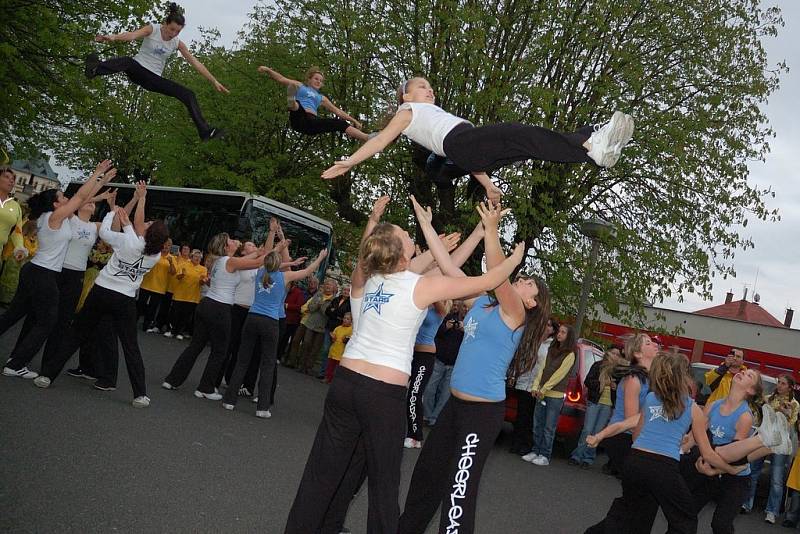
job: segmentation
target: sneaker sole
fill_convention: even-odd
[[[296,101],[297,87],[293,85],[289,85],[287,88],[287,102],[289,110],[293,110]]]
[[[222,395],[216,394],[220,397],[214,398],[210,396],[215,394],[206,394],[195,390],[194,395],[196,398],[210,400],[214,401],[218,401],[222,399]]]
[[[620,111],[615,111],[609,123],[611,130],[607,141],[606,150],[603,155],[602,160],[604,167],[609,168],[613,167],[617,162],[621,154],[621,150],[631,139],[633,132],[633,121],[628,119],[626,115]]]

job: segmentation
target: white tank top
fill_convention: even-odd
[[[233,304],[235,291],[240,279],[239,273],[235,271],[231,273],[227,271],[226,266],[229,256],[223,256],[216,260],[211,270],[211,276],[210,288],[205,296],[223,304]]]
[[[61,272],[73,230],[73,225],[70,219],[63,220],[61,226],[58,230],[54,230],[49,227],[49,219],[53,212],[48,212],[41,215],[37,221],[37,232],[38,248],[31,262],[35,265],[57,272]]]
[[[97,239],[97,228],[96,223],[83,221],[74,215],[71,219],[73,230],[71,239],[69,243],[63,264],[65,268],[76,271],[85,271],[87,266],[88,257]]]
[[[398,370],[410,375],[414,343],[417,332],[428,309],[420,309],[413,303],[413,293],[420,276],[407,270],[389,275],[373,275],[365,284],[363,297],[351,299],[354,327],[353,335],[345,348],[344,357],[364,360],[370,363]]]
[[[415,142],[425,147],[439,156],[445,157],[443,142],[448,133],[455,127],[462,123],[469,122],[445,111],[436,105],[427,103],[403,103],[398,110],[411,110],[412,114],[411,122],[402,133]]]
[[[258,269],[236,271],[238,272],[240,279],[238,284],[236,287],[234,295],[234,304],[248,308],[252,306],[255,294],[255,280]]]
[[[161,29],[161,24],[152,24],[152,31],[150,35],[143,38],[141,46],[138,53],[133,59],[145,68],[158,75],[161,76],[165,67],[168,58],[175,53],[181,40],[176,37],[168,41],[163,40],[160,29]]]

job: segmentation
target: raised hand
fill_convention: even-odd
[[[445,247],[448,253],[457,248],[458,244],[460,240],[461,234],[456,232],[446,235],[439,235],[441,241]]]
[[[376,223],[380,221],[389,202],[390,198],[387,194],[378,198],[373,205],[373,207],[369,217],[369,219]]]
[[[485,187],[487,199],[492,202],[500,202],[501,197],[503,194],[502,190],[495,185],[491,184]]]
[[[106,173],[112,166],[111,160],[107,159],[97,164],[95,169],[92,174],[92,177],[95,178],[100,176]]]
[[[131,222],[127,213],[122,207],[116,206],[115,209],[116,214],[120,221],[120,223],[123,227],[131,225]]]
[[[214,87],[216,91],[227,94],[231,93],[230,92],[224,85],[219,82],[215,80],[216,81],[212,82]]]
[[[326,249],[322,249],[318,255],[317,258],[319,261],[323,261],[327,256],[328,254],[328,250]]]
[[[277,233],[280,226],[277,218],[275,217],[271,217],[269,223],[269,228],[270,232]]]
[[[304,264],[308,259],[308,257],[303,256],[289,262],[289,265],[293,267],[299,266]]]
[[[492,229],[496,230],[502,217],[511,211],[510,209],[503,210],[500,204],[489,201],[485,203],[482,202],[475,207],[481,218],[482,223],[485,229]]]
[[[521,242],[516,244],[513,252],[509,259],[516,265],[520,264],[524,258],[526,253],[526,249],[525,244]]]
[[[348,172],[352,168],[352,164],[347,161],[349,160],[340,160],[335,163],[330,167],[323,172],[321,176],[324,179],[332,179],[344,174]]]
[[[136,183],[135,196],[140,199],[145,198],[147,193],[146,182],[142,180]]]
[[[430,207],[423,208],[417,201],[414,196],[415,195],[410,195],[415,214],[418,221],[422,224],[432,224],[432,212]]]

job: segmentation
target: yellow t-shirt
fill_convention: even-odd
[[[190,302],[199,303],[201,296],[201,286],[200,281],[208,276],[206,267],[201,264],[195,265],[191,262],[184,262],[177,271],[184,274],[182,279],[175,278],[176,281],[173,287],[173,301]]]
[[[345,347],[345,339],[351,337],[353,329],[352,326],[337,326],[332,333],[333,341],[330,347],[328,357],[334,360],[341,360]]]
[[[23,223],[21,207],[16,200],[12,198],[8,198],[5,202],[0,202],[0,248],[5,245],[8,240],[12,241],[13,245],[12,254],[14,249],[18,249],[23,247],[23,242],[21,228]]]
[[[168,273],[168,279],[166,291],[169,293],[173,293],[178,281],[176,277],[181,271],[185,264],[191,264],[191,259],[185,259],[180,256],[173,256],[174,260],[173,261],[175,265],[176,271],[174,275]]]
[[[141,288],[156,293],[163,294],[166,292],[169,280],[169,263],[167,259],[169,254],[165,255],[163,253],[155,265],[144,277],[141,284]]]
[[[602,391],[599,399],[598,400],[598,404],[610,406],[612,405],[611,390],[610,386],[606,386]]]

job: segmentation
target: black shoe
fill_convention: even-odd
[[[80,368],[76,368],[67,370],[67,374],[74,377],[87,379],[88,380],[95,380],[95,378]]]
[[[746,507],[742,506],[740,509],[739,513],[742,515],[747,515],[751,513],[751,510],[747,509]]]
[[[98,380],[94,385],[93,388],[102,391],[114,391],[116,390],[116,386],[112,384],[107,384],[102,382]]]
[[[572,458],[569,458],[568,463],[570,465],[575,466],[579,466],[580,464],[581,463]]]
[[[788,528],[795,528],[797,525],[797,523],[793,521],[787,519],[782,522],[782,526]]]
[[[97,76],[96,70],[100,63],[99,55],[92,53],[85,56],[85,67],[84,71],[85,75],[89,80]]]
[[[605,474],[611,476],[618,476],[618,473],[616,469],[613,469],[609,463],[607,463],[603,465],[602,470],[603,474]]]
[[[592,465],[586,462],[582,462],[580,465],[580,468],[586,470],[590,469]]]

